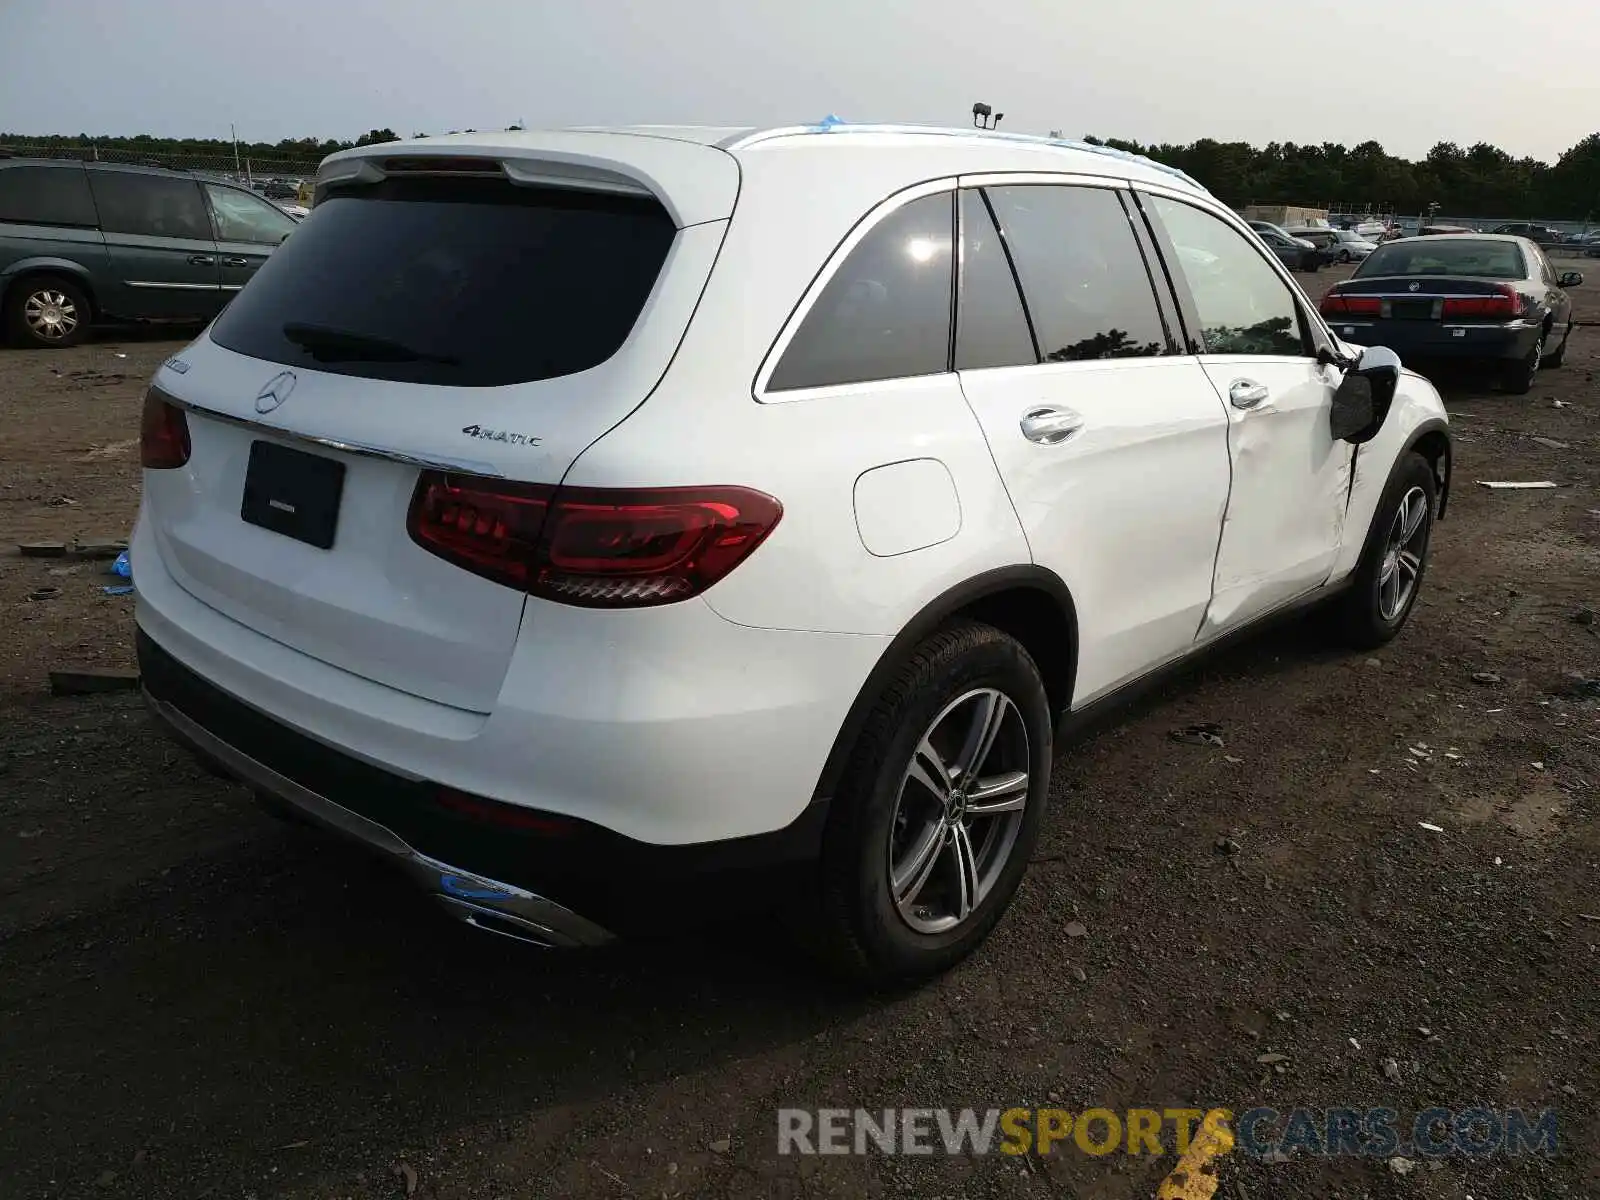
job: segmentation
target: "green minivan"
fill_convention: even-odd
[[[64,347],[80,342],[93,322],[121,320],[203,322],[215,316],[295,227],[293,218],[242,186],[185,172],[151,167],[0,157],[0,326],[14,343],[34,347]]]

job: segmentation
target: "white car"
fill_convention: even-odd
[[[1346,346],[1238,217],[1182,174],[1094,146],[996,133],[832,124],[765,131],[666,128],[474,134],[355,148],[324,162],[312,213],[204,334],[156,372],[143,415],[143,501],[132,549],[142,681],[156,713],[177,736],[270,801],[384,851],[464,921],[545,945],[580,945],[776,899],[800,936],[841,969],[875,982],[946,969],[990,932],[1017,890],[1044,818],[1058,731],[1268,616],[1326,599],[1346,637],[1372,647],[1397,633],[1414,604],[1449,481],[1450,438],[1439,394],[1387,352]]]

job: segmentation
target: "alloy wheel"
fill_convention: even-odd
[[[901,919],[918,934],[942,934],[968,921],[993,889],[1008,862],[1032,795],[1029,738],[1017,704],[995,688],[979,688],[963,694],[942,709],[924,733],[902,777],[888,839],[888,875],[891,897]]]
[[[1405,493],[1398,508],[1389,533],[1379,579],[1378,597],[1380,614],[1386,622],[1394,622],[1405,611],[1412,598],[1421,572],[1428,534],[1429,501],[1423,488],[1414,486]]]
[[[44,341],[61,341],[71,336],[79,324],[78,310],[73,300],[63,292],[52,289],[43,289],[28,296],[23,304],[23,318],[30,331]]]

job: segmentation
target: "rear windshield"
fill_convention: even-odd
[[[1356,272],[1357,276],[1443,275],[1509,279],[1526,278],[1526,268],[1520,248],[1510,242],[1451,239],[1388,244],[1374,251]]]
[[[217,320],[210,337],[227,349],[291,366],[369,378],[464,387],[502,386],[574,374],[608,360],[627,339],[658,277],[676,231],[670,218],[655,200],[514,186],[502,180],[400,179],[330,194],[300,223]]]

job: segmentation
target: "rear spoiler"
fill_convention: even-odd
[[[324,160],[317,174],[314,198],[319,204],[331,187],[377,182],[400,175],[502,177],[517,185],[558,188],[656,198],[679,228],[731,217],[739,187],[739,163],[724,150],[702,144],[616,133],[552,132],[508,135],[502,140],[461,137],[386,143],[337,153]]]

